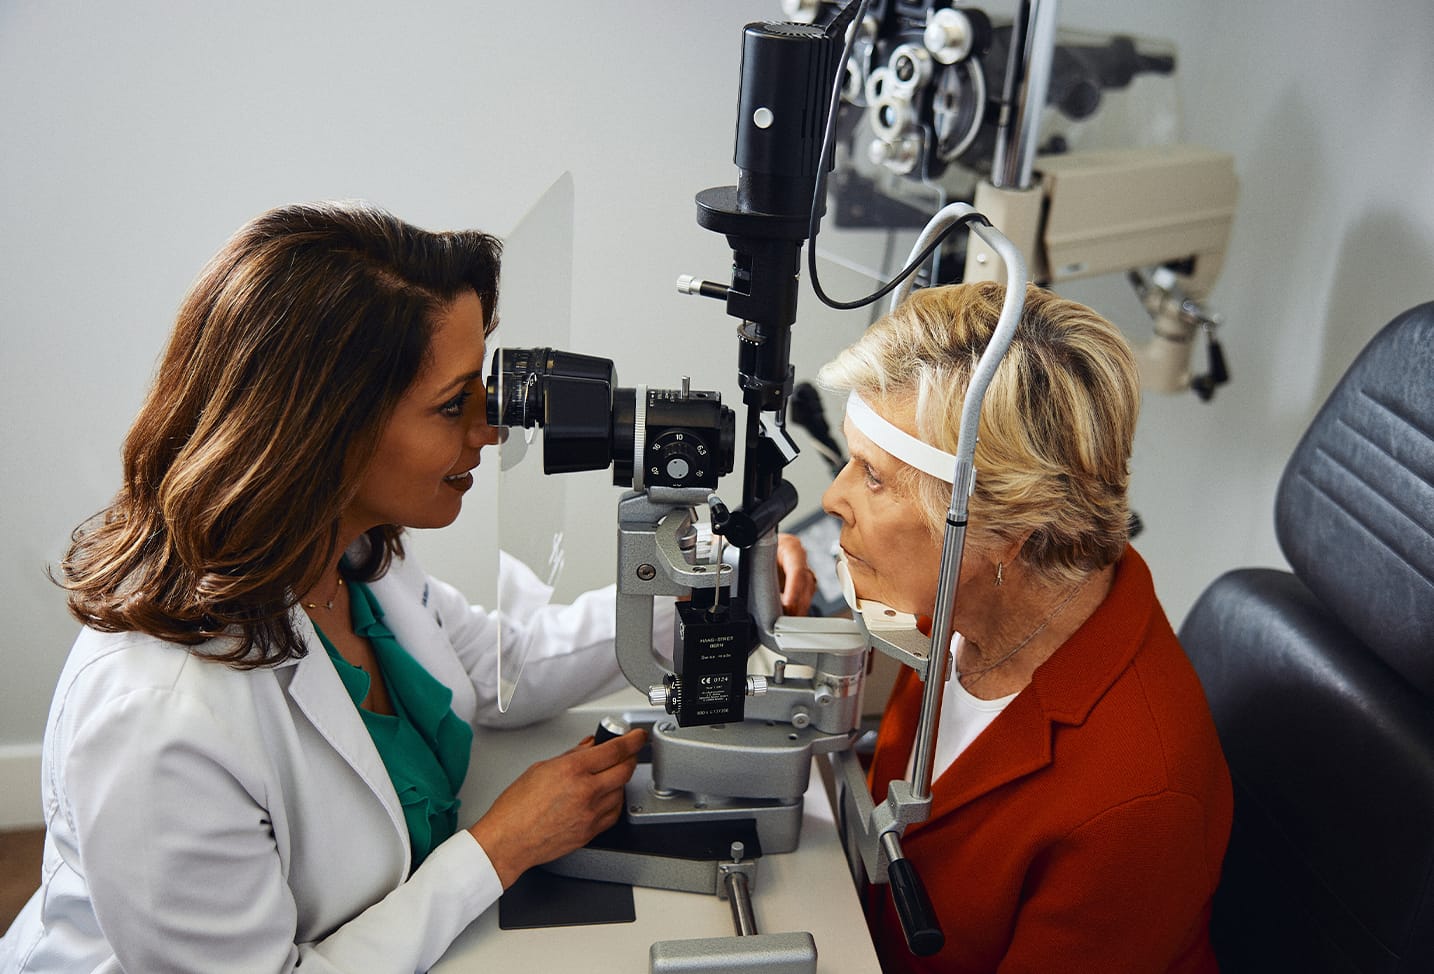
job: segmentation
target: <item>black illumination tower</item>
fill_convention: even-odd
[[[753,23],[745,27],[734,159],[739,171],[737,185],[706,189],[696,196],[698,224],[725,235],[733,253],[732,280],[724,295],[728,314],[739,319],[739,378],[747,410],[742,508],[720,530],[739,546],[747,547],[795,507],[796,491],[782,479],[782,470],[795,454],[785,432],[785,410],[793,385],[789,333],[796,316],[801,251],[814,217],[819,219],[825,202],[814,198],[829,102],[856,2],[852,2],[825,27],[787,23]],[[761,415],[773,416],[777,429],[766,429]],[[748,573],[741,573],[744,598]]]

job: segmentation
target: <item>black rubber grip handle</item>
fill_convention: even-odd
[[[1208,351],[1211,380],[1217,385],[1228,383],[1230,377],[1222,346],[1219,341],[1211,337],[1208,343]]]
[[[888,875],[893,901],[910,950],[916,956],[930,956],[940,951],[944,944],[944,936],[922,881],[909,860],[902,858],[889,862]]]
[[[600,745],[625,733],[629,729],[625,720],[620,717],[610,715],[601,718],[593,736],[595,745]]]

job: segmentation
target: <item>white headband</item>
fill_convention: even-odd
[[[936,448],[910,435],[879,415],[853,391],[849,395],[846,406],[846,415],[859,430],[886,452],[913,467],[948,483],[955,483],[956,456]]]

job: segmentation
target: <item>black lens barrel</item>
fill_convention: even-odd
[[[735,457],[735,418],[716,392],[645,389],[640,403],[635,388],[619,388],[612,360],[542,347],[497,349],[494,356],[494,370],[486,382],[488,424],[495,427],[543,427],[543,472],[550,474],[603,469],[613,464],[615,485],[716,487],[718,477],[731,472]],[[638,462],[642,463],[642,477],[635,477]]]

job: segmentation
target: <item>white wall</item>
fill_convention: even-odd
[[[1252,4],[1214,0],[1197,3],[1132,3],[1127,0],[1067,0],[1064,20],[1087,26],[1122,23],[1133,32],[1171,37],[1180,48],[1186,139],[1233,152],[1242,188],[1230,252],[1211,301],[1227,319],[1222,335],[1234,380],[1207,406],[1185,398],[1147,397],[1137,439],[1132,498],[1148,527],[1138,544],[1151,562],[1167,610],[1177,624],[1206,583],[1228,567],[1251,564],[1283,565],[1273,534],[1272,497],[1286,459],[1317,408],[1369,337],[1397,313],[1434,297],[1434,129],[1428,122],[1427,93],[1434,90],[1434,66],[1427,55],[1434,40],[1434,8],[1424,0],[1389,0],[1376,4],[1282,0]],[[1068,291],[1128,325],[1142,316],[1118,281]]]
[[[733,327],[717,303],[677,297],[671,283],[683,271],[721,278],[731,257],[722,239],[694,225],[693,193],[732,181],[731,144],[741,24],[781,16],[778,0],[625,0],[608,3],[248,1],[243,3],[0,1],[0,506],[0,596],[11,609],[0,682],[0,826],[36,815],[34,755],[52,688],[75,628],[44,571],[61,553],[70,527],[105,503],[117,483],[119,442],[139,402],[179,299],[204,260],[246,219],[275,204],[314,198],[365,197],[429,228],[476,226],[506,235],[557,176],[573,173],[573,347],[615,357],[623,382],[675,385],[681,373],[736,402]],[[1229,321],[1223,335],[1235,380],[1208,406],[1185,396],[1147,401],[1135,461],[1134,503],[1149,526],[1140,543],[1176,623],[1209,579],[1237,564],[1281,564],[1270,517],[1274,487],[1284,460],[1320,400],[1369,335],[1398,311],[1434,296],[1434,135],[1425,101],[1434,87],[1434,9],[1424,0],[1382,2],[1065,0],[1061,23],[1172,38],[1179,46],[1187,139],[1234,153],[1243,190],[1229,260],[1211,300]],[[566,517],[570,590],[610,577],[615,493],[600,473],[571,478]],[[492,522],[472,506],[456,528],[416,539],[430,566],[481,593],[486,585]],[[807,376],[865,321],[819,312],[808,294],[794,334],[794,365]],[[1146,319],[1121,281],[1068,288],[1140,337]],[[815,504],[824,469],[806,455],[791,470],[807,504]],[[848,297],[857,285],[833,275],[828,288]]]

